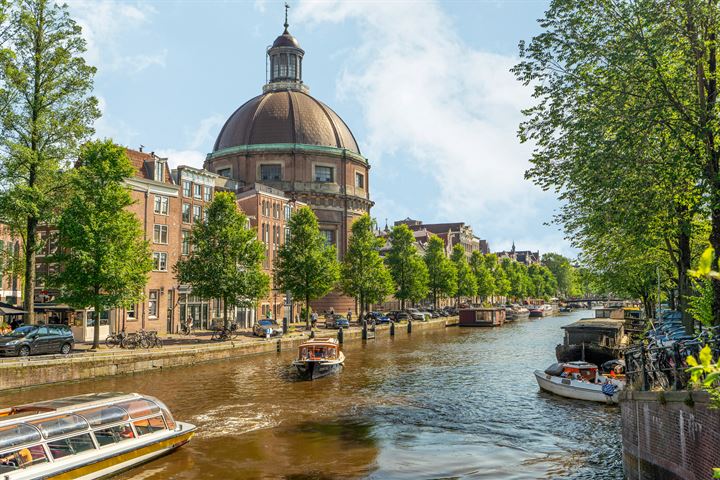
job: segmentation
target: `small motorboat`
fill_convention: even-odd
[[[597,365],[581,361],[573,361],[573,362],[553,364],[544,371],[535,370],[535,376],[540,388],[551,393],[568,398],[608,403],[618,403],[619,392],[625,387],[624,378],[600,375]]]
[[[530,311],[526,308],[520,305],[514,305],[506,307],[506,320],[509,321],[521,319],[526,319],[529,317]]]
[[[302,377],[311,380],[317,379],[332,373],[338,372],[342,369],[345,358],[344,354],[340,351],[340,347],[337,339],[333,338],[325,338],[323,339],[313,339],[300,345],[298,358],[293,363]]]
[[[156,398],[147,395],[114,393],[97,393],[69,397],[0,409],[0,479],[12,480],[69,479],[73,478],[92,479],[108,477],[171,452],[189,441],[197,428],[193,425],[175,420],[166,406]]]

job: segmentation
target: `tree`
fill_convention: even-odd
[[[479,251],[473,251],[470,258],[469,265],[475,278],[477,287],[476,294],[480,297],[481,301],[485,301],[486,298],[493,295],[496,289],[495,280],[490,269],[488,267],[483,254]]]
[[[20,0],[13,9],[10,21],[13,34],[9,46],[14,55],[0,55],[0,72],[4,87],[0,91],[0,150],[2,157],[0,164],[0,215],[19,231],[22,227],[25,265],[23,296],[28,323],[34,320],[35,257],[38,248],[37,229],[40,223],[52,220],[58,213],[58,207],[67,196],[64,187],[70,183],[60,174],[69,162],[77,158],[80,144],[93,133],[92,123],[99,115],[96,98],[90,96],[95,69],[87,65],[83,57],[86,47],[80,28],[70,17],[66,6],[61,6],[50,0]]]
[[[460,244],[456,244],[453,248],[451,256],[451,260],[454,265],[456,273],[456,283],[455,287],[456,295],[456,305],[459,306],[461,297],[475,296],[478,288],[477,281],[468,263],[464,248]]]
[[[297,209],[293,214],[289,222],[289,230],[290,236],[278,251],[274,267],[274,276],[277,287],[290,292],[296,298],[303,298],[305,302],[305,313],[306,327],[310,329],[310,302],[327,294],[332,290],[338,281],[340,271],[335,246],[327,244],[324,236],[320,233],[317,218],[310,207],[304,206]]]
[[[556,279],[559,293],[564,297],[568,297],[573,288],[574,277],[573,272],[574,269],[567,258],[557,253],[545,253],[542,258],[542,264],[550,270]]]
[[[93,348],[98,348],[101,314],[111,308],[127,307],[140,300],[152,265],[149,247],[143,235],[141,225],[135,214],[127,209],[133,202],[129,190],[124,184],[125,179],[133,175],[134,170],[123,148],[116,146],[109,140],[89,143],[83,147],[76,169],[70,177],[71,193],[67,207],[61,214],[58,224],[58,252],[52,260],[60,265],[60,270],[51,280],[60,290],[60,300],[73,306],[83,308],[94,307],[95,313]]]
[[[174,269],[179,283],[191,285],[194,294],[207,299],[220,298],[223,303],[223,320],[225,328],[229,327],[228,312],[229,307],[252,307],[269,292],[270,277],[262,270],[265,248],[263,243],[258,240],[256,231],[248,227],[248,218],[237,206],[234,195],[229,192],[218,192],[208,208],[206,222],[195,222],[190,235],[191,251],[189,256],[178,261]]]
[[[424,256],[424,260],[427,267],[429,280],[428,285],[430,293],[432,296],[434,308],[437,308],[437,301],[439,296],[454,296],[457,282],[457,273],[453,264],[447,257],[445,253],[445,243],[440,237],[432,236],[428,242],[426,251]]]
[[[419,256],[414,244],[414,237],[412,232],[406,224],[395,225],[389,235],[391,246],[386,258],[386,262],[390,271],[395,287],[395,297],[401,301],[401,310],[405,310],[405,300],[418,301],[425,297],[428,292],[428,270],[425,264]]]
[[[352,233],[344,260],[341,267],[342,287],[343,292],[357,299],[360,307],[360,317],[362,320],[366,304],[381,303],[393,290],[392,279],[388,270],[379,254],[379,248],[384,245],[384,241],[374,235],[372,220],[368,214],[364,214],[353,222],[351,229]]]

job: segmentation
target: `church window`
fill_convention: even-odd
[[[333,168],[326,166],[315,166],[315,181],[320,182],[333,182]]]
[[[261,165],[260,168],[261,180],[277,180],[277,181],[281,180],[281,164],[271,164],[269,165]]]
[[[358,188],[364,188],[364,175],[360,173],[356,173],[355,178],[355,186]]]
[[[217,172],[218,175],[222,177],[229,178],[231,177],[231,169],[229,168],[225,168],[223,169],[219,169]]]
[[[281,55],[278,57],[279,63],[279,77],[282,78],[286,78],[288,75],[288,68],[287,64],[288,62],[287,55]]]
[[[294,55],[289,55],[289,77],[295,80],[296,76],[296,56]]]
[[[320,232],[321,234],[324,238],[327,245],[333,245],[335,242],[335,231],[333,230],[321,229]]]

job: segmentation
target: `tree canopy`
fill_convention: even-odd
[[[456,274],[456,282],[455,287],[456,303],[459,307],[461,297],[468,297],[473,296],[477,293],[478,285],[474,274],[468,263],[465,250],[460,244],[455,244],[451,254],[451,260],[455,268]]]
[[[437,303],[438,299],[444,296],[454,296],[457,288],[457,272],[454,265],[448,258],[445,252],[445,242],[439,237],[435,236],[431,236],[427,244],[424,259],[428,272],[428,287],[435,308],[437,308]]]
[[[405,300],[418,301],[427,296],[429,279],[427,266],[419,255],[414,244],[414,237],[412,232],[406,224],[395,225],[389,235],[390,249],[385,260],[392,277],[395,289],[394,296],[401,301],[401,309],[405,310]]]

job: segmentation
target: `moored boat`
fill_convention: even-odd
[[[536,370],[534,373],[538,384],[541,389],[560,396],[573,399],[610,403],[618,403],[619,393],[625,386],[625,382],[621,379],[601,375],[596,365],[581,361],[553,364],[544,371]]]
[[[67,479],[94,479],[110,476],[171,452],[189,441],[196,429],[195,425],[174,420],[167,407],[160,401],[150,396],[133,393],[99,393],[64,398],[0,409],[0,477],[4,480]]]
[[[298,358],[293,363],[302,377],[313,380],[341,370],[345,359],[344,353],[340,350],[338,340],[333,338],[325,338],[323,339],[313,339],[300,345]]]
[[[481,308],[476,307],[472,308],[460,309],[459,314],[458,325],[461,327],[488,327],[501,326],[505,323],[506,317],[506,310],[502,308]]]
[[[530,311],[526,308],[522,306],[518,305],[514,305],[506,307],[506,321],[509,321],[522,319],[526,319],[529,317]]]

